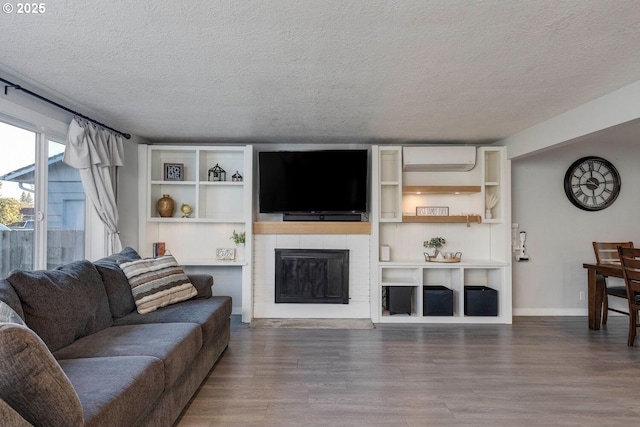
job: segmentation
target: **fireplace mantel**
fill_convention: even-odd
[[[368,235],[371,234],[371,222],[314,222],[316,221],[308,222],[304,221],[300,222],[293,221],[289,222],[263,221],[263,222],[253,222],[253,233],[256,234],[364,234]]]

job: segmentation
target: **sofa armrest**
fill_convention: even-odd
[[[212,296],[213,277],[208,274],[187,274],[188,277],[193,285],[197,290],[196,298],[208,298]]]
[[[22,427],[32,427],[32,424],[26,420],[7,403],[4,400],[0,399],[0,418],[3,426]]]

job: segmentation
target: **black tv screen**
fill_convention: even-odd
[[[318,151],[279,151],[259,153],[259,209],[261,213],[363,213],[367,211],[367,196],[368,156],[367,150],[322,150]]]

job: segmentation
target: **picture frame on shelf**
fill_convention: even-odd
[[[216,260],[221,261],[231,261],[235,260],[236,255],[236,251],[235,248],[217,248],[216,251]]]
[[[184,164],[178,163],[164,163],[164,181],[184,181]]]
[[[449,207],[437,206],[434,207],[430,206],[417,206],[416,209],[416,216],[449,216]]]

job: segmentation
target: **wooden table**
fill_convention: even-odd
[[[622,266],[613,264],[598,264],[584,263],[582,266],[588,270],[588,323],[590,329],[599,330],[601,325],[602,307],[605,288],[605,277],[612,277],[623,278]]]

